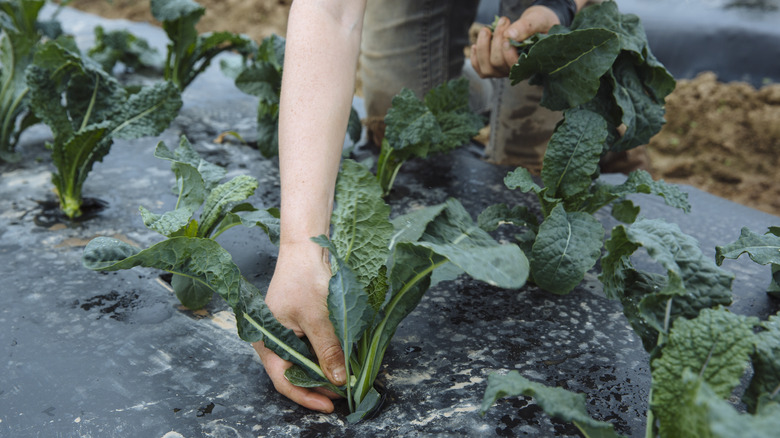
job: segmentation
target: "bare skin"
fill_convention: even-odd
[[[307,337],[327,378],[338,387],[346,382],[344,355],[329,319],[327,307],[328,282],[331,276],[327,252],[311,241],[311,237],[328,234],[336,180],[354,88],[365,0],[295,0],[289,14],[279,122],[279,160],[281,184],[281,239],[276,268],[265,301],[279,322],[302,337]],[[508,39],[522,40],[539,29],[545,31],[558,22],[557,16],[546,7],[528,9],[521,19],[511,25],[505,17],[496,29],[497,38],[484,30],[472,51],[472,62],[482,77],[506,76],[518,55],[508,44]],[[304,407],[326,413],[333,412],[335,394],[326,390],[296,387],[286,380],[283,372],[292,365],[258,342],[253,345],[277,391]]]

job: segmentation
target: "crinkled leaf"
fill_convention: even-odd
[[[772,316],[766,321],[761,323],[762,331],[756,335],[755,351],[752,357],[752,362],[754,374],[742,400],[747,405],[749,412],[755,412],[762,397],[766,397],[775,402],[780,402],[780,396],[778,392],[780,388],[780,314]]]
[[[753,329],[758,319],[733,314],[722,308],[716,309],[703,309],[697,318],[689,320],[682,318],[675,321],[661,356],[652,362],[652,375],[653,381],[651,407],[659,420],[661,436],[686,436],[686,415],[680,403],[685,401],[685,388],[680,384],[686,371],[701,377],[718,397],[725,399],[739,383],[748,363],[749,356],[753,349],[754,336]]]
[[[625,182],[621,184],[617,185],[606,184],[598,181],[592,190],[593,194],[583,207],[583,211],[594,212],[613,201],[635,193],[650,194],[662,197],[667,205],[683,210],[685,212],[690,212],[691,207],[688,201],[688,194],[680,190],[679,186],[667,183],[662,180],[655,181],[649,173],[643,170],[635,170],[629,174]]]
[[[501,224],[511,224],[517,226],[530,228],[534,231],[538,231],[538,218],[525,206],[520,205],[510,208],[505,204],[495,204],[488,207],[479,214],[477,222],[479,227],[488,232],[496,230]]]
[[[538,285],[543,289],[556,294],[567,294],[582,281],[586,272],[595,265],[601,254],[601,248],[603,244],[604,230],[601,224],[590,214],[578,212],[567,213],[562,205],[558,205],[540,226],[530,257],[530,266],[534,281]]]
[[[754,415],[747,414],[738,412],[731,404],[720,398],[701,380],[695,399],[697,405],[706,407],[707,415],[705,419],[706,424],[712,437],[717,438],[747,437],[758,438],[775,438],[780,427],[780,403],[767,403],[759,407]],[[693,436],[704,436],[702,435],[689,435]]]
[[[166,81],[145,87],[139,92],[130,96],[125,104],[121,106],[117,116],[117,125],[113,131],[113,135],[119,138],[129,139],[147,136],[156,136],[166,129],[177,115],[182,104],[180,92],[172,83]]]
[[[388,111],[385,120],[387,126],[385,134],[389,146],[396,150],[411,149],[407,152],[408,156],[416,155],[420,157],[426,157],[431,144],[440,142],[442,138],[442,133],[435,116],[425,105],[422,101],[417,98],[412,90],[404,89],[393,98],[391,107]]]
[[[612,424],[595,420],[587,413],[587,404],[584,394],[570,392],[561,388],[547,386],[527,379],[514,370],[504,375],[498,374],[490,374],[480,411],[484,414],[499,398],[522,396],[533,397],[535,401],[544,412],[552,417],[565,422],[571,422],[581,430],[586,437],[618,437]]]
[[[354,271],[361,285],[365,288],[375,276],[380,267],[386,263],[389,253],[388,243],[393,232],[393,227],[389,220],[390,208],[382,199],[382,192],[376,179],[367,168],[352,160],[344,160],[336,185],[336,203],[331,220],[333,231],[331,239],[339,254],[347,265]]]
[[[436,118],[442,133],[442,139],[440,143],[432,145],[432,152],[446,152],[467,143],[485,125],[481,117],[470,110],[469,103],[469,82],[463,78],[446,82],[428,92],[424,98],[424,102]]]
[[[172,168],[178,179],[184,179],[179,174],[179,167],[173,165],[178,162],[195,168],[205,184],[205,188],[209,191],[216,187],[226,174],[226,169],[222,167],[204,160],[200,156],[194,149],[186,137],[182,135],[179,145],[175,151],[170,151],[163,142],[159,142],[154,153],[157,158],[167,160],[172,162]]]
[[[130,69],[136,70],[144,68],[157,69],[162,65],[159,54],[155,48],[151,47],[145,39],[139,37],[124,29],[107,31],[101,26],[96,26],[94,30],[95,36],[95,44],[86,54],[100,64],[106,72],[111,73],[118,62],[120,62]]]
[[[603,144],[607,136],[606,123],[602,117],[590,111],[574,109],[564,112],[564,121],[557,127],[548,144],[544,159],[545,164],[541,172],[541,178],[550,195],[559,198],[565,199],[586,191],[591,185],[593,176],[598,174],[599,159],[603,150]]]
[[[26,96],[29,90],[25,81],[25,70],[33,60],[33,54],[41,38],[37,24],[37,17],[45,2],[44,0],[28,0],[24,1],[0,1],[0,61],[0,81],[3,85],[0,101],[5,102],[0,117],[0,160],[9,161],[18,161],[21,157],[14,152],[19,136],[30,125],[20,122],[29,112],[28,102],[30,98]]]
[[[234,204],[245,200],[253,195],[259,184],[255,178],[247,175],[238,175],[227,182],[219,185],[212,190],[208,195],[205,201],[200,217],[200,227],[199,234],[203,237],[208,237],[213,233],[214,229],[229,211]]]
[[[639,215],[640,211],[640,207],[633,204],[633,202],[629,200],[623,200],[623,201],[612,203],[611,215],[617,220],[626,223],[633,223]]]
[[[613,228],[610,239],[604,244],[608,252],[601,259],[602,272],[599,277],[604,285],[605,294],[612,299],[620,299],[624,307],[624,311],[633,327],[642,327],[637,331],[648,351],[657,345],[659,333],[665,333],[671,323],[680,317],[695,318],[701,310],[731,303],[731,286],[733,275],[718,268],[712,260],[702,254],[696,240],[680,231],[677,225],[658,220],[642,219],[628,227],[622,225]],[[666,272],[665,276],[644,273],[635,269],[630,256],[640,247],[644,247],[647,252]]]
[[[521,53],[517,62],[511,69],[509,77],[514,84],[534,76],[534,82],[544,85],[543,97],[540,104],[552,110],[563,110],[575,107],[588,101],[596,95],[600,85],[600,77],[609,70],[620,51],[620,39],[616,33],[605,29],[585,29],[550,35],[540,40],[526,52]]]
[[[663,102],[656,99],[653,94],[646,89],[639,74],[640,67],[635,64],[633,58],[626,56],[620,56],[613,67],[611,77],[614,97],[622,111],[622,124],[626,126],[626,131],[616,143],[611,146],[612,151],[624,151],[649,142],[652,137],[660,131],[665,122]]]
[[[504,183],[510,190],[519,189],[523,193],[532,192],[539,194],[544,190],[534,181],[529,171],[523,167],[518,167],[513,171],[509,172],[504,179]]]
[[[172,237],[180,234],[183,229],[188,226],[193,212],[183,208],[177,209],[160,214],[153,213],[142,206],[139,209],[141,213],[144,224],[146,227],[167,237]]]
[[[350,114],[347,127],[347,134],[353,144],[357,143],[360,140],[362,132],[362,123],[358,114],[353,106],[350,111]]]

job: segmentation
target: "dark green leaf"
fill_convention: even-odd
[[[177,115],[182,104],[179,90],[171,82],[162,82],[143,88],[140,92],[130,96],[115,116],[116,124],[112,134],[118,138],[130,139],[148,136],[156,136],[166,129]]]
[[[255,178],[247,175],[239,175],[225,183],[219,185],[212,190],[206,198],[200,218],[200,228],[199,233],[201,237],[210,237],[215,228],[228,212],[234,204],[245,200],[253,195],[259,183]]]
[[[640,211],[640,207],[634,205],[632,201],[628,200],[613,203],[611,213],[613,217],[619,221],[626,223],[633,223],[639,215]]]
[[[375,409],[381,400],[381,395],[372,387],[367,394],[356,408],[354,412],[347,416],[347,421],[353,424],[358,422]]]
[[[753,376],[747,389],[742,399],[747,406],[749,411],[755,413],[761,398],[765,397],[776,402],[780,401],[780,395],[777,394],[780,387],[780,315],[773,315],[766,321],[761,323],[762,331],[756,335],[756,349],[752,356]]]
[[[333,230],[331,239],[339,254],[347,265],[354,271],[362,287],[367,287],[382,265],[386,263],[389,253],[388,243],[393,232],[393,227],[389,220],[390,208],[382,199],[382,192],[376,179],[367,168],[351,160],[344,160],[336,185],[336,203],[331,220]]]
[[[543,96],[540,104],[552,110],[563,110],[575,107],[588,101],[596,95],[600,85],[600,77],[609,70],[620,51],[620,39],[616,33],[603,29],[584,29],[558,34],[550,35],[534,44],[527,53],[521,53],[517,62],[512,68],[509,76],[513,85],[535,75],[535,82],[540,82],[544,87]]]
[[[462,205],[456,199],[449,199],[441,214],[427,226],[424,233],[416,244],[430,249],[460,268],[473,278],[498,287],[516,289],[522,287],[528,276],[528,260],[520,249],[514,244],[500,244],[473,222],[472,218]]]
[[[720,266],[726,258],[733,259],[739,258],[742,254],[747,253],[754,262],[764,265],[771,263],[780,264],[780,237],[770,233],[762,235],[754,233],[747,228],[743,227],[737,240],[727,245],[720,246],[716,246],[716,262]]]
[[[530,257],[530,266],[534,281],[543,289],[556,294],[567,294],[582,281],[586,272],[595,265],[601,254],[601,248],[603,244],[604,230],[600,223],[594,217],[589,214],[579,212],[567,213],[562,206],[558,204],[548,217],[540,226]]]
[[[585,395],[567,391],[561,388],[549,387],[540,383],[530,381],[514,370],[505,375],[493,374],[489,376],[487,388],[484,395],[481,410],[483,415],[496,400],[505,397],[525,396],[532,397],[543,411],[552,417],[565,422],[571,422],[576,426],[588,437],[618,437],[612,424],[595,420],[587,413]]]
[[[754,341],[753,326],[757,323],[757,319],[733,314],[722,308],[716,309],[703,309],[697,318],[691,320],[679,319],[675,321],[661,356],[652,362],[652,370],[653,382],[651,406],[660,423],[660,436],[685,436],[685,412],[681,409],[680,402],[685,400],[684,387],[680,385],[686,371],[691,372],[701,377],[718,397],[725,399],[739,383],[747,365]]]
[[[213,289],[199,281],[192,278],[179,275],[173,275],[171,282],[171,286],[180,302],[189,309],[196,310],[201,308],[207,304],[211,299],[214,293]]]
[[[600,158],[607,133],[605,120],[597,114],[590,111],[574,109],[564,112],[564,121],[556,129],[548,144],[541,174],[542,181],[550,196],[565,199],[584,192],[590,187],[594,176],[598,174]]]

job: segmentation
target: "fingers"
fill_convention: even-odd
[[[346,384],[346,371],[344,354],[339,341],[335,334],[333,327],[326,315],[324,318],[320,318],[303,321],[301,325],[318,359],[319,364],[329,381],[338,386]]]
[[[486,28],[481,29],[477,37],[476,43],[472,46],[470,60],[473,68],[482,78],[495,77],[506,77],[517,58],[516,50],[512,47],[506,34],[507,29],[511,26],[509,19],[501,16],[493,32]]]
[[[293,385],[285,378],[284,373],[291,365],[291,363],[282,359],[270,350],[264,347],[263,342],[257,342],[252,344],[259,356],[269,377],[277,391],[294,402],[309,409],[325,413],[330,413],[334,411],[334,406],[331,400],[330,394],[326,395],[317,391],[299,387]]]

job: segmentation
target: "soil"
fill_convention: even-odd
[[[676,89],[667,99],[667,123],[661,132],[654,137],[646,148],[650,161],[650,171],[656,179],[690,185],[738,203],[780,216],[780,153],[780,84],[769,84],[758,90],[746,83],[720,83],[714,74],[707,72],[689,80],[679,80]],[[197,27],[200,32],[227,30],[248,35],[258,41],[272,33],[285,35],[287,17],[292,0],[198,0],[207,10]],[[75,0],[70,4],[75,8],[109,18],[124,18],[129,20],[155,22],[150,13],[148,1],[126,0]]]

